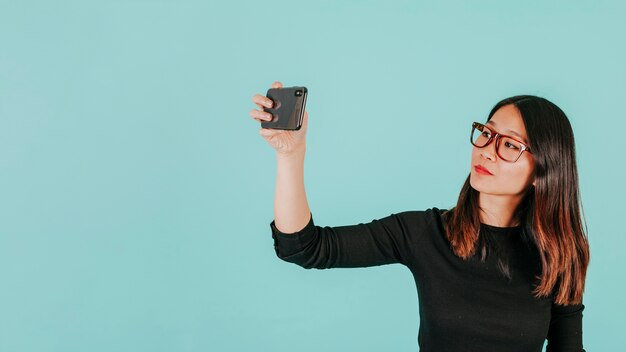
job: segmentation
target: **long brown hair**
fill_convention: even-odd
[[[530,185],[514,214],[514,219],[519,221],[523,229],[522,233],[535,247],[541,266],[541,275],[535,276],[537,282],[533,294],[538,298],[552,296],[556,304],[581,304],[585,283],[586,273],[589,261],[589,249],[586,224],[583,220],[584,214],[580,200],[574,138],[570,123],[564,112],[556,105],[544,98],[528,95],[520,95],[504,99],[496,104],[492,109],[487,120],[488,122],[498,109],[509,104],[515,105],[521,114],[527,133],[529,145],[532,151],[535,165],[534,172],[536,185]],[[481,260],[485,258],[484,241],[479,241],[480,225],[478,198],[479,192],[471,187],[469,174],[461,190],[456,206],[443,214],[446,234],[454,253],[465,260],[473,256],[476,251],[479,242],[483,244]],[[507,265],[501,265],[501,271],[509,277]]]

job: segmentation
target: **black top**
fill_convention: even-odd
[[[519,226],[507,228],[481,224],[480,237],[486,241],[488,250],[485,262],[481,262],[480,249],[468,262],[456,256],[445,236],[441,215],[445,210],[434,207],[423,211],[406,211],[357,225],[322,227],[314,224],[312,214],[308,224],[301,230],[292,234],[282,233],[275,226],[274,220],[270,224],[277,257],[307,269],[346,268],[365,267],[396,263],[406,265],[413,274],[418,294],[420,322],[418,337],[418,344],[422,352],[490,352],[516,351],[525,352],[541,352],[547,338],[546,352],[567,351],[585,352],[582,345],[582,318],[583,304],[565,306],[553,304],[553,298],[535,299],[532,294],[534,278],[541,273],[541,263],[535,246],[529,246],[522,236],[523,228]],[[502,274],[497,265],[504,261],[508,263],[510,278]]]

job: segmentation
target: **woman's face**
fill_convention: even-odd
[[[522,195],[530,185],[534,183],[534,161],[532,155],[525,151],[514,164],[503,160],[497,155],[495,140],[493,140],[484,148],[472,147],[470,182],[471,186],[479,192],[494,195]],[[510,136],[528,145],[528,138],[520,112],[512,103],[499,108],[486,125],[493,131]],[[476,165],[480,165],[487,169],[492,175],[481,173],[476,170]]]

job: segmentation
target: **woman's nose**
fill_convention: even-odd
[[[495,160],[496,152],[496,141],[492,141],[489,145],[485,146],[481,152],[481,155],[485,158],[492,161]]]
[[[486,151],[482,151],[484,152],[481,152],[481,155],[485,158],[489,160],[494,160],[494,158],[492,154]]]

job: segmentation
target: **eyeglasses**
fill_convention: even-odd
[[[489,127],[483,124],[476,122],[472,122],[472,131],[470,141],[473,145],[479,148],[482,148],[488,145],[495,139],[496,143],[496,154],[503,160],[509,162],[516,162],[525,150],[526,151],[532,154],[530,147],[514,138],[510,136],[500,134]]]

